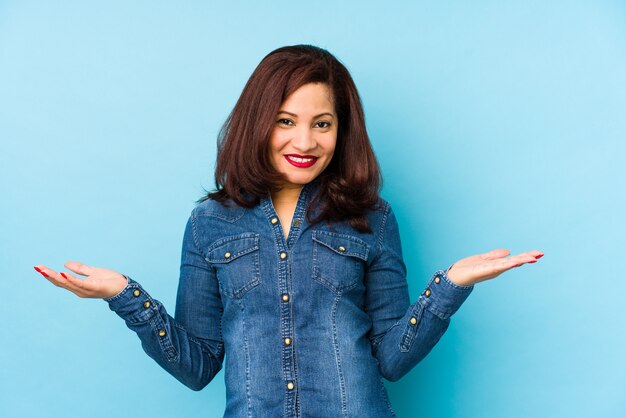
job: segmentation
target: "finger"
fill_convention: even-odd
[[[503,248],[499,248],[480,255],[481,258],[487,260],[494,260],[502,258],[507,256],[511,253],[510,252],[509,250]]]
[[[533,250],[522,253],[519,254],[515,257],[520,257],[520,261],[525,260],[524,262],[533,263],[534,263],[545,254],[538,250]]]
[[[94,268],[85,264],[79,262],[73,261],[69,261],[64,264],[66,268],[74,272],[83,276],[88,276],[94,273]]]
[[[55,285],[61,287],[61,285],[64,280],[60,280],[64,278],[58,276],[56,272],[51,269],[47,268],[46,266],[38,265],[39,266],[34,266],[35,270],[39,272],[40,274],[51,282]]]
[[[62,272],[60,273],[66,280],[67,284],[72,286],[80,292],[84,296],[89,294],[93,290],[89,284],[85,281],[67,272]]]
[[[78,295],[80,297],[83,293],[81,289],[72,284],[65,278],[60,274],[51,269],[44,266],[39,265],[34,268],[41,273],[45,278],[56,286],[64,288]]]
[[[536,263],[537,259],[535,257],[524,254],[506,259],[513,263],[512,267],[518,267],[524,264],[529,263]]]

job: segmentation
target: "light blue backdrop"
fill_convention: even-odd
[[[624,282],[626,119],[626,5],[623,1],[322,2],[214,2],[114,1],[37,2],[0,0],[0,190],[1,318],[0,417],[220,417],[224,407],[223,371],[203,392],[193,392],[171,377],[143,352],[138,339],[101,299],[83,299],[54,286],[33,270],[35,263],[62,270],[64,261],[75,260],[128,273],[174,313],[182,235],[187,218],[203,187],[212,188],[216,135],[252,71],[265,54],[282,45],[310,42],[332,51],[351,70],[364,101],[368,128],[385,176],[384,197],[391,201],[399,218],[413,301],[418,297],[432,272],[463,257],[504,246],[514,253],[532,249],[544,250],[546,257],[477,286],[431,354],[399,382],[386,384],[399,417],[459,418],[520,417],[626,417],[626,341],[623,308]]]

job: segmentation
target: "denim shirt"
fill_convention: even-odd
[[[116,295],[104,299],[138,336],[144,351],[169,373],[192,390],[199,391],[209,383],[225,364],[226,404],[225,417],[395,417],[382,378],[396,382],[428,354],[449,326],[450,319],[473,290],[473,286],[457,285],[449,280],[444,270],[435,271],[417,301],[410,303],[398,224],[389,203],[380,197],[380,208],[367,212],[372,233],[358,232],[346,222],[308,224],[305,216],[307,205],[320,187],[317,179],[301,189],[287,240],[269,194],[255,208],[227,207],[209,199],[193,209],[186,225],[183,239],[178,290],[174,317],[136,281],[125,274],[129,284]]]

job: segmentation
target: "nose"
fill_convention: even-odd
[[[315,148],[316,146],[315,134],[312,129],[306,126],[303,126],[295,132],[292,138],[291,143],[294,148],[300,152],[305,153]]]

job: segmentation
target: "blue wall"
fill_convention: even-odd
[[[619,1],[472,1],[379,3],[321,1],[313,4],[242,2],[91,1],[37,2],[0,0],[0,181],[1,333],[0,412],[1,417],[108,417],[113,416],[220,417],[224,407],[223,371],[203,392],[193,392],[176,381],[144,353],[137,338],[101,299],[83,299],[52,285],[32,269],[36,263],[62,270],[65,261],[74,260],[127,273],[174,312],[182,232],[194,200],[212,185],[216,135],[255,66],[268,51],[289,44],[312,43],[329,49],[350,68],[364,101],[368,127],[385,176],[383,196],[392,202],[400,223],[413,301],[417,298],[432,272],[466,256],[505,246],[513,253],[540,248],[546,257],[478,285],[431,354],[401,381],[386,384],[399,417],[459,418],[510,417],[626,417],[626,339],[622,297],[626,291],[624,276],[626,125],[626,3]]]

